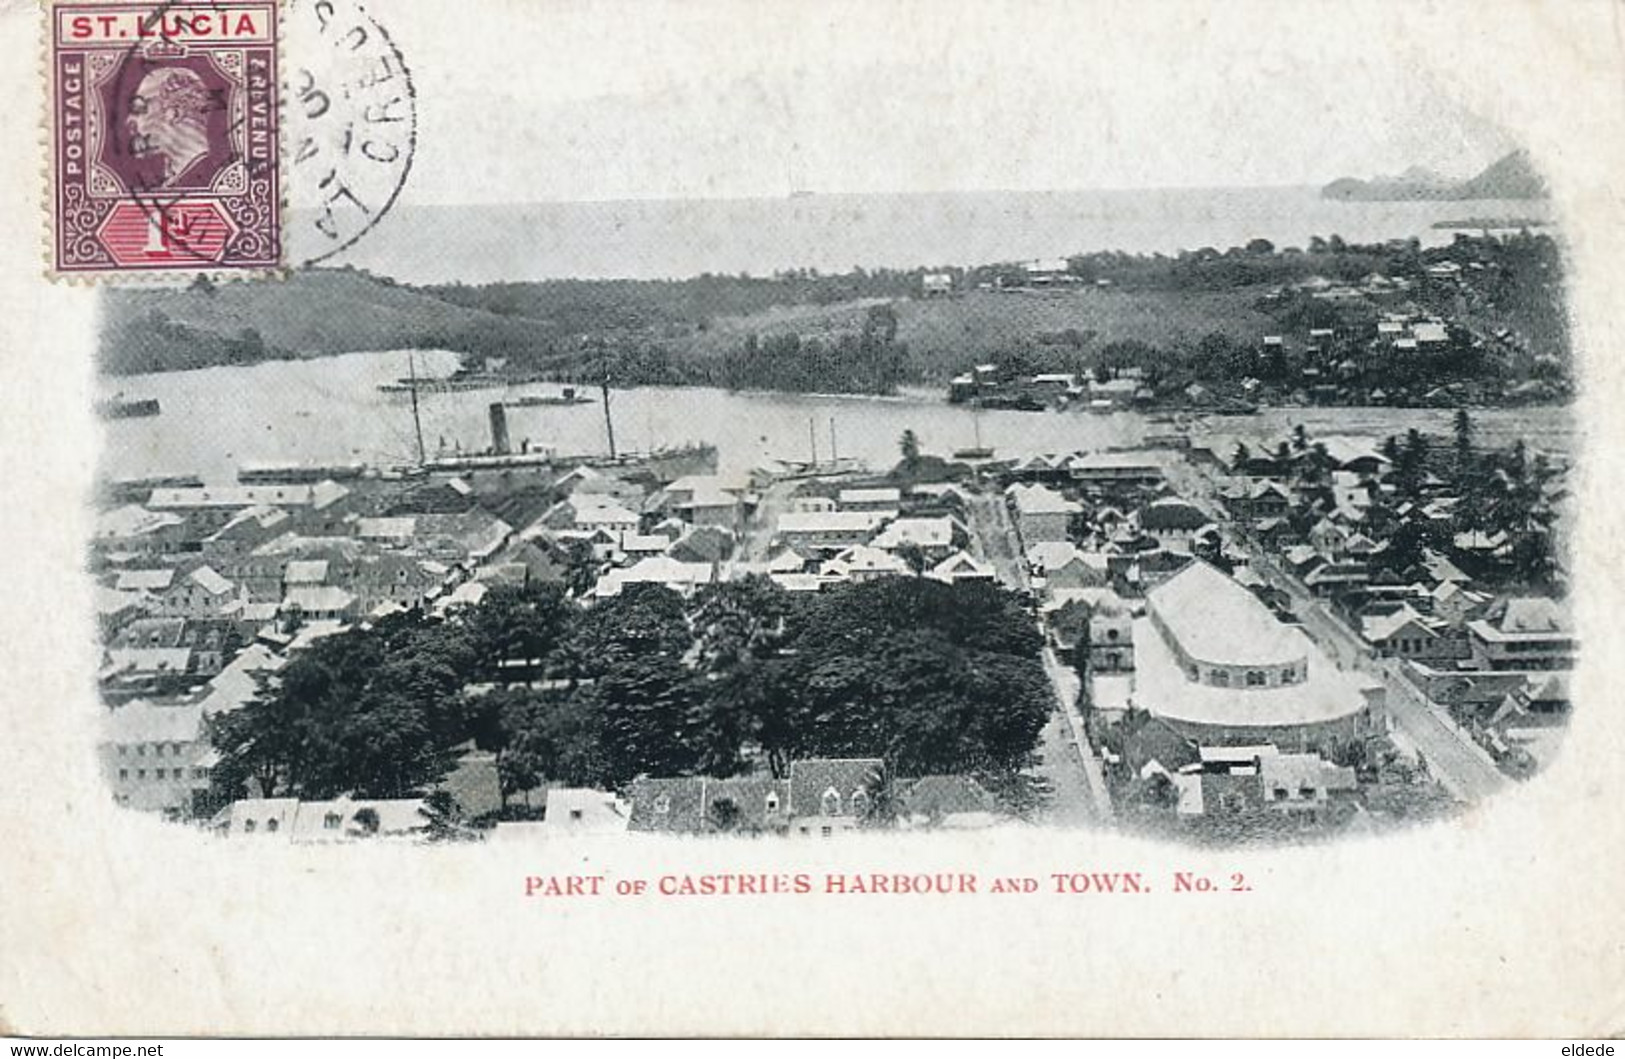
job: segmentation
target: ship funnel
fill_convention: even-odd
[[[489,414],[492,452],[495,455],[508,455],[511,451],[511,446],[504,406],[499,402],[492,402],[489,406]]]

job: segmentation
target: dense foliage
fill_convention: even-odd
[[[1035,624],[1011,594],[994,586],[905,577],[843,586],[810,598],[794,597],[761,577],[721,583],[686,599],[660,587],[642,586],[583,610],[554,591],[503,587],[445,621],[412,612],[316,641],[265,684],[255,700],[214,722],[216,798],[242,797],[252,783],[263,795],[390,797],[424,792],[447,773],[458,750],[471,742],[495,753],[505,796],[548,782],[619,789],[640,775],[733,774],[760,760],[780,775],[796,757],[878,756],[901,775],[949,772],[1008,772],[1023,765],[1052,706]]]

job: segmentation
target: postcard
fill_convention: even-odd
[[[1621,595],[1617,436],[1623,74],[1610,3],[883,3],[255,0],[41,0],[1,5],[8,155],[0,304],[7,497],[3,626],[6,894],[0,929],[0,1027],[11,1035],[1601,1037],[1618,1034],[1625,1003],[1625,824],[1612,797],[1625,728],[1610,681]]]

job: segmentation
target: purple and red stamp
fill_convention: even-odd
[[[52,91],[53,211],[52,268],[60,274],[265,270],[282,264],[277,0],[214,3],[88,2],[57,0],[49,6]]]

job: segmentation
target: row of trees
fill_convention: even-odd
[[[500,588],[448,621],[414,611],[318,641],[266,682],[252,702],[215,720],[212,736],[222,758],[213,775],[217,800],[242,797],[252,784],[262,795],[400,797],[433,787],[469,742],[495,752],[505,797],[549,781],[618,789],[640,775],[735,775],[759,761],[780,776],[797,757],[877,756],[897,775],[955,772],[1010,773],[1023,766],[1051,706],[1035,625],[1013,596],[1001,588],[906,577],[845,586],[808,598],[789,594],[763,578],[711,585],[688,600],[657,586],[639,586],[585,610],[553,590]]]
[[[907,346],[897,340],[898,318],[889,303],[869,307],[858,330],[845,330],[832,335],[803,337],[795,332],[767,335],[764,339],[751,332],[739,346],[723,357],[718,382],[730,388],[767,389],[795,392],[840,392],[891,393],[906,379],[909,365]]]

